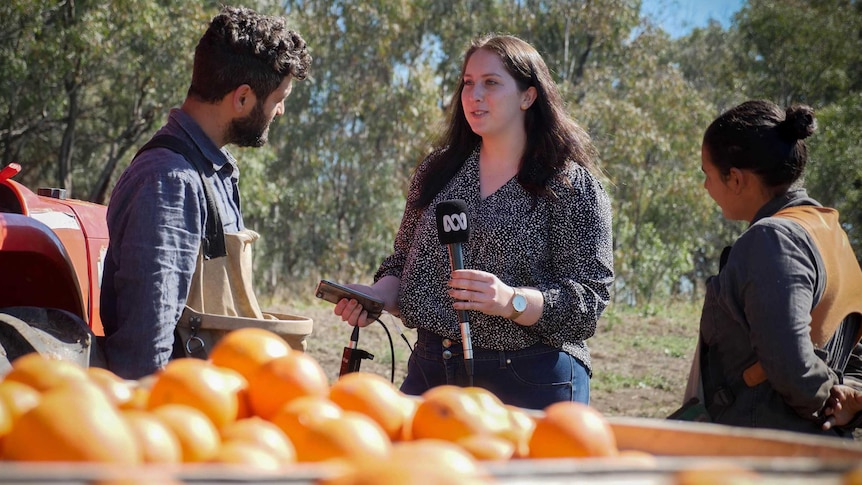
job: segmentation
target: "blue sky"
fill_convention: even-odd
[[[686,34],[696,27],[706,26],[710,18],[718,20],[725,28],[729,26],[732,15],[740,10],[746,0],[642,0],[642,14],[651,18],[673,37],[678,37]]]

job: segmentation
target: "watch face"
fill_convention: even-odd
[[[516,312],[522,312],[526,309],[527,305],[527,301],[525,297],[520,294],[516,294],[512,300],[512,304]]]

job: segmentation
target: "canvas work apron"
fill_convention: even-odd
[[[293,315],[262,312],[252,288],[252,244],[260,238],[256,231],[244,230],[237,233],[224,235],[227,256],[208,259],[204,258],[203,249],[199,252],[196,268],[191,284],[186,306],[178,323],[176,333],[186,357],[206,358],[218,340],[232,330],[244,327],[257,327],[272,331],[286,340],[291,348],[304,351],[306,347],[306,337],[312,333],[313,322],[309,318]]]
[[[214,197],[214,189],[208,175],[212,175],[213,167],[197,146],[192,146],[171,135],[162,134],[155,136],[138,151],[138,155],[143,151],[154,148],[166,148],[183,156],[196,170],[201,178],[208,215],[203,238],[185,307],[175,330],[175,343],[173,357],[194,357],[206,359],[216,342],[230,331],[244,327],[256,327],[269,330],[284,338],[292,348],[305,351],[306,347],[306,337],[312,333],[313,321],[309,318],[286,314],[265,313],[261,311],[252,287],[252,244],[261,237],[255,231],[245,230],[231,234],[225,233]]]

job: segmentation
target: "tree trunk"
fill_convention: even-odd
[[[71,196],[72,191],[71,162],[74,145],[76,122],[79,114],[78,91],[79,84],[72,81],[67,81],[66,85],[66,89],[68,100],[67,123],[63,135],[60,148],[59,160],[58,183],[60,188],[66,188],[67,196]]]

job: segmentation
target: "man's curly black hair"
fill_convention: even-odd
[[[196,47],[192,80],[188,94],[205,102],[216,102],[242,84],[248,84],[258,98],[264,99],[280,85],[286,76],[301,80],[306,79],[312,59],[308,53],[306,43],[298,32],[288,29],[284,19],[280,17],[261,15],[250,9],[242,7],[225,7],[212,20],[210,25]]]

